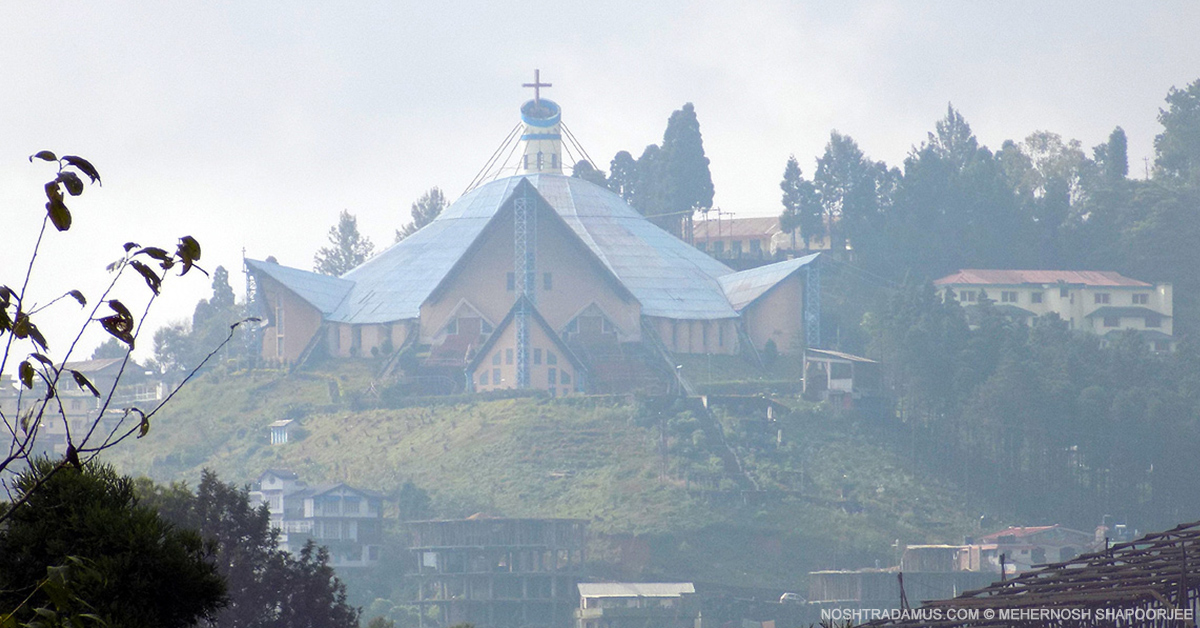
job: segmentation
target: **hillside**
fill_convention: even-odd
[[[450,518],[480,512],[506,516],[582,517],[589,520],[598,537],[592,552],[595,574],[635,578],[674,578],[784,589],[796,589],[808,569],[886,565],[897,558],[891,544],[961,540],[981,512],[967,496],[910,468],[885,429],[797,401],[776,423],[718,407],[721,435],[686,408],[612,398],[558,399],[537,398],[450,400],[391,410],[372,400],[368,364],[350,364],[337,371],[210,373],[189,385],[155,423],[149,436],[108,453],[106,458],[127,473],[147,475],[158,481],[195,481],[206,466],[228,481],[249,482],[266,468],[291,468],[311,482],[342,480],[393,496],[407,479],[430,492],[436,514]],[[284,416],[301,420],[304,434],[298,441],[270,446],[267,424]],[[732,478],[720,461],[732,449],[746,472]],[[668,446],[665,477],[659,431],[666,429]],[[739,490],[751,481],[762,490]]]

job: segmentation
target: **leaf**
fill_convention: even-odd
[[[35,158],[40,159],[46,161],[58,161],[58,159],[54,153],[50,151],[43,150],[29,157],[31,163]]]
[[[116,299],[108,301],[108,305],[116,313],[100,319],[101,325],[107,332],[133,349],[134,343],[133,331],[134,327],[134,320],[128,309]]]
[[[64,171],[59,173],[56,179],[64,185],[71,196],[78,196],[84,192],[84,185],[81,179],[75,173],[68,171]]]
[[[39,353],[31,353],[31,357],[35,359],[39,362],[49,367],[53,368],[54,364],[52,360],[48,357],[43,354]]]
[[[67,294],[76,300],[81,306],[81,307],[86,306],[87,301],[81,291],[77,290],[70,290]]]
[[[123,246],[126,253],[130,251],[135,248],[138,248],[140,245],[134,242],[126,242]]]
[[[142,275],[147,284],[156,296],[160,293],[161,279],[152,269],[145,264],[137,260],[133,260],[129,263],[138,273]]]
[[[144,247],[135,254],[144,254],[158,261],[166,261],[172,259],[169,253],[163,249],[156,247]]]
[[[35,374],[35,370],[31,363],[27,360],[21,362],[18,369],[19,379],[22,385],[26,388],[31,389],[33,386],[33,379]]]
[[[201,255],[201,249],[197,240],[191,236],[183,236],[180,240],[176,253],[184,267],[180,274],[185,275],[193,266],[195,261],[200,259]]]
[[[46,208],[51,221],[60,232],[68,230],[71,227],[72,219],[70,212],[64,203],[60,200],[46,202]]]
[[[87,389],[94,397],[101,397],[100,393],[90,381],[81,372],[74,370],[69,370],[73,378],[77,385],[82,389]]]
[[[23,313],[18,313],[17,319],[12,327],[12,332],[16,338],[21,339],[29,338],[31,340],[44,351],[48,348],[45,338],[35,324],[32,323],[28,315]]]
[[[137,437],[139,439],[147,435],[150,429],[150,422],[148,417],[143,415],[141,421],[139,428],[139,433]]]
[[[65,155],[62,159],[72,166],[78,169],[91,179],[92,183],[99,183],[102,185],[101,179],[96,168],[90,162],[83,158],[71,155]]]

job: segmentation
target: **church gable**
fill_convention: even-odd
[[[529,371],[529,388],[546,390],[553,396],[563,396],[584,391],[586,368],[551,328],[535,307],[525,300],[529,313],[530,328],[528,353],[525,360]],[[502,320],[493,336],[481,349],[467,369],[470,387],[477,392],[482,392],[517,388],[518,377],[517,370],[519,361],[515,319],[517,308],[515,304],[506,317]]]
[[[550,206],[541,199],[531,185],[523,182],[421,308],[421,342],[434,344],[458,303],[467,299],[486,319],[497,320],[503,317],[517,298],[519,280],[514,269],[513,202],[522,193],[538,205],[537,220],[531,239],[535,242],[535,262],[534,291],[539,309],[553,329],[561,328],[582,308],[592,302],[600,303],[621,331],[623,337],[635,340],[640,337],[640,308],[633,298]]]

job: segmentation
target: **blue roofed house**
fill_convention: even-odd
[[[424,368],[439,369],[467,389],[536,388],[562,395],[590,389],[589,376],[603,372],[602,362],[641,351],[669,359],[672,354],[735,354],[773,342],[780,353],[800,354],[804,348],[804,267],[817,260],[814,255],[737,272],[648,221],[619,196],[601,186],[562,174],[561,109],[550,100],[529,100],[522,108],[524,151],[513,176],[501,177],[471,189],[428,225],[338,278],[263,261],[247,260],[265,316],[262,356],[291,364],[318,349],[331,356],[393,355],[413,347]]]

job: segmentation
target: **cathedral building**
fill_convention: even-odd
[[[615,193],[585,180],[564,175],[561,109],[555,102],[537,97],[521,106],[523,150],[512,175],[478,185],[450,205],[431,223],[338,278],[263,261],[245,260],[266,313],[262,357],[292,364],[317,350],[336,357],[399,355],[402,351],[418,357],[419,367],[453,374],[470,391],[536,387],[558,395],[594,390],[601,380],[635,372],[630,356],[670,361],[673,354],[739,354],[765,351],[770,342],[779,353],[799,353],[806,347],[805,280],[815,269],[816,254],[738,272],[649,222]]]

